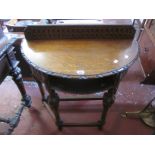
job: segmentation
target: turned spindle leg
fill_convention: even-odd
[[[100,117],[98,128],[101,129],[103,128],[101,127],[105,124],[107,113],[109,109],[115,101],[115,96],[119,85],[120,79],[121,79],[123,74],[118,74],[116,77],[114,84],[114,86],[108,90],[108,91],[104,93],[103,98],[103,109],[101,115],[101,119]]]
[[[40,92],[42,97],[42,101],[45,102],[47,102],[47,98],[46,97],[44,88],[42,82],[41,82],[35,78],[35,80],[37,83],[39,87]]]
[[[28,95],[27,94],[24,86],[22,77],[20,68],[18,67],[14,68],[13,68],[10,74],[13,78],[13,79],[17,86],[22,96],[22,101],[24,101],[25,105],[25,106],[30,107],[32,102],[31,101],[31,97]]]
[[[55,89],[49,88],[48,89],[49,95],[47,99],[47,102],[53,112],[55,116],[56,121],[56,125],[57,125],[59,130],[61,130],[63,125],[63,121],[62,123],[59,113],[59,98],[58,94],[53,90]]]

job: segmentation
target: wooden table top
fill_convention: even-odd
[[[111,71],[119,69],[129,64],[135,60],[138,54],[138,45],[136,41],[128,40],[106,40],[102,39],[96,40],[85,40],[87,39],[79,40],[38,40],[28,41],[24,38],[21,45],[24,53],[27,58],[34,64],[41,68],[51,72],[56,72],[56,73],[69,75],[78,76],[82,75],[91,76],[98,74],[104,74]]]

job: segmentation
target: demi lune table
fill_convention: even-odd
[[[60,130],[64,126],[96,126],[101,129],[105,121],[106,117],[109,107],[113,104],[115,100],[115,96],[119,83],[123,76],[127,71],[130,65],[135,61],[138,56],[138,52],[139,50],[137,42],[135,39],[75,39],[37,40],[29,40],[23,39],[21,46],[21,50],[24,57],[28,63],[31,69],[33,76],[37,82],[39,86],[42,96],[42,100],[47,102],[47,103],[52,110],[54,114],[57,126]],[[104,91],[102,99],[103,103],[103,108],[100,120],[95,123],[75,124],[77,123],[65,123],[61,120],[59,112],[59,102],[65,100],[60,98],[56,91],[59,90],[71,93],[82,94],[89,94]],[[42,84],[44,83],[47,90],[49,94],[47,98],[46,98]],[[65,99],[69,101],[77,99]],[[88,98],[83,98],[84,101]]]

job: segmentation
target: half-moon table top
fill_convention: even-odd
[[[81,75],[90,77],[96,75],[101,75],[117,70],[122,69],[120,68],[130,65],[137,58],[138,54],[138,46],[137,41],[128,39],[124,40],[123,39],[117,40],[93,39],[80,39],[52,40],[37,40],[29,41],[24,38],[21,44],[22,50],[26,58],[33,64],[49,72],[53,72],[61,75],[62,74],[77,77],[81,76]]]

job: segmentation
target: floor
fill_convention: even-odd
[[[118,90],[115,103],[111,107],[107,116],[106,124],[104,126],[102,130],[99,130],[95,127],[64,127],[62,131],[59,131],[56,126],[50,112],[47,109],[42,103],[40,93],[37,85],[33,82],[24,82],[27,93],[31,96],[32,100],[32,107],[29,109],[25,108],[22,114],[18,127],[15,128],[13,135],[149,135],[153,133],[154,129],[149,127],[143,123],[140,119],[125,118],[120,115],[127,111],[133,111],[142,109],[155,95],[155,85],[144,85],[140,83],[144,78],[140,63],[138,59],[131,67],[121,82]],[[98,120],[101,112],[102,106],[101,101],[78,101],[76,102],[61,102],[60,108],[60,112],[61,116],[65,122],[90,122]],[[7,117],[11,117],[15,112],[20,103],[20,94],[16,86],[13,82],[9,76],[0,86],[0,92],[1,96],[0,107],[0,116]],[[8,125],[4,123],[0,123],[0,132],[2,135],[8,127]],[[57,92],[62,96],[70,95],[72,94],[65,94],[61,92]],[[99,92],[94,95],[102,96],[102,92]]]

